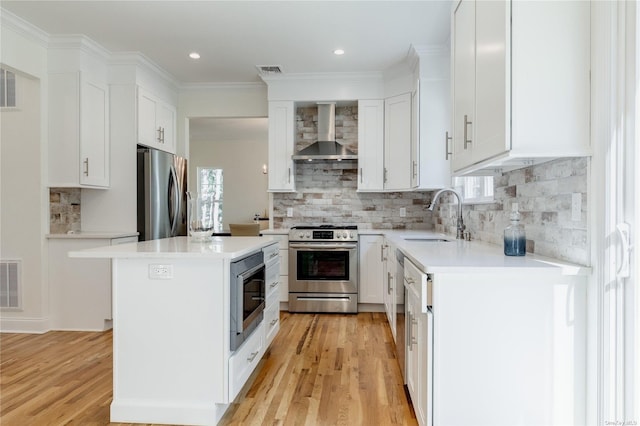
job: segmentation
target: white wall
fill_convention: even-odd
[[[248,121],[262,120],[263,133],[254,137],[250,137],[254,132],[239,132],[230,140],[191,140],[190,145],[189,179],[192,183],[191,190],[195,190],[197,179],[196,171],[198,167],[223,168],[223,228],[228,229],[228,223],[244,223],[252,221],[253,217],[256,213],[262,214],[269,206],[269,199],[267,191],[267,175],[262,173],[262,166],[267,163],[268,149],[268,137],[267,118],[263,119],[244,119]]]
[[[47,105],[46,69],[47,57],[43,39],[39,33],[30,34],[25,30],[26,24],[9,21],[11,15],[3,13],[1,26],[1,53],[0,62],[3,66],[17,71],[18,108],[14,111],[2,111],[0,142],[0,258],[5,259],[22,259],[22,311],[4,310],[0,312],[0,330],[42,332],[48,330],[48,301],[45,235],[48,231],[48,191],[45,185],[47,173],[46,127],[47,111],[40,106]]]
[[[267,86],[261,83],[256,84],[230,85],[188,85],[181,88],[179,95],[177,126],[177,154],[189,158],[189,118],[200,117],[268,117]]]

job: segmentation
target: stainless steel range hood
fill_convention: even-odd
[[[318,103],[318,140],[306,148],[303,149],[292,156],[292,160],[356,160],[358,155],[346,148],[335,140],[335,103],[330,102]]]

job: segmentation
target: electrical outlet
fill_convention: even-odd
[[[293,217],[293,209],[294,208],[291,207],[287,208],[287,217]]]
[[[582,194],[580,193],[572,193],[572,205],[571,203],[572,210],[571,215],[572,221],[579,221],[581,220],[582,198]]]
[[[173,265],[169,264],[149,264],[149,279],[173,279]]]
[[[399,213],[400,217],[406,217],[406,209],[405,207],[401,207]]]

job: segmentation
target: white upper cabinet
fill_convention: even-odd
[[[412,149],[411,112],[411,92],[381,100],[360,100],[358,106],[358,191],[384,191],[409,190],[411,186]]]
[[[147,146],[155,148],[172,153],[176,153],[176,108],[160,99],[156,96],[143,88],[138,87],[137,123],[138,131],[138,143]]]
[[[384,151],[385,155],[384,172],[384,190],[406,190],[411,188],[411,178],[413,167],[411,152],[411,122],[412,100],[411,92],[385,99],[385,142]]]
[[[293,101],[270,101],[268,115],[269,125],[268,146],[268,159],[269,163],[268,180],[268,190],[271,192],[291,192],[295,191],[295,166],[292,156],[294,154],[295,142],[295,106]]]
[[[49,55],[50,65],[50,72],[48,76],[48,100],[49,122],[48,130],[49,144],[49,173],[48,186],[53,187],[73,187],[106,188],[110,185],[109,92],[106,75],[106,64],[84,52],[79,46],[86,42],[81,39],[75,43],[68,42],[61,48],[52,49]]]
[[[360,100],[358,103],[358,181],[357,185],[358,191],[378,191],[383,189],[384,165],[384,100]]]
[[[450,48],[428,46],[413,46],[416,63],[414,71],[415,86],[412,92],[412,141],[411,188],[415,190],[432,190],[450,186],[451,182],[450,163],[450,155],[446,154],[452,150],[448,136],[452,135],[451,126]]]
[[[453,159],[452,168],[455,174],[484,174],[514,169],[560,157],[590,155],[589,131],[590,9],[588,2],[522,2],[461,0],[453,12],[453,53]]]

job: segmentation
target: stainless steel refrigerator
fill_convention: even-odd
[[[166,152],[138,145],[137,154],[137,226],[139,234],[139,241],[158,239],[176,236],[187,235],[187,201],[186,197],[187,173],[187,159]]]

